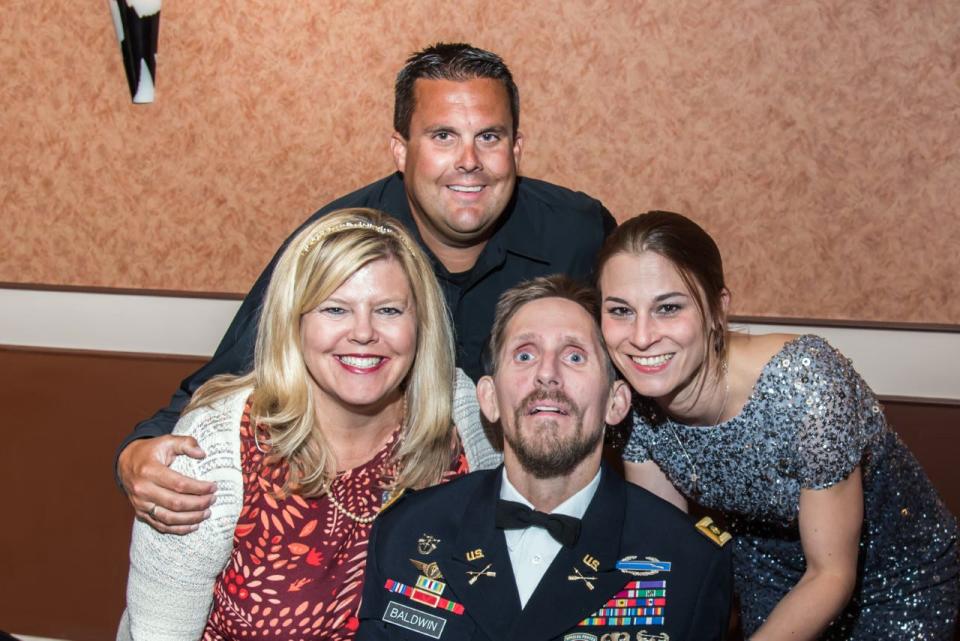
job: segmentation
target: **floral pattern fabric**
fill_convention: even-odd
[[[289,470],[286,464],[267,464],[254,438],[247,403],[241,423],[241,465],[243,477],[243,504],[234,534],[233,553],[214,587],[214,603],[203,637],[203,641],[232,641],[242,639],[264,639],[294,641],[323,638],[333,641],[350,641],[355,636],[371,523],[358,522],[342,514],[325,495],[308,499],[294,494],[284,496],[281,490]],[[338,475],[330,490],[341,507],[360,517],[376,513],[384,501],[382,483],[388,467],[389,455],[399,434],[399,428],[369,462]],[[468,472],[466,459],[459,444],[444,481]]]

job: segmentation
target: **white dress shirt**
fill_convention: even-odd
[[[531,526],[525,529],[515,529],[503,530],[522,607],[524,607],[562,546],[543,527]],[[562,514],[582,519],[596,491],[600,481],[600,470],[594,478],[582,489],[551,511],[551,514]],[[504,467],[500,495],[501,499],[521,503],[533,509],[535,507],[510,482]]]

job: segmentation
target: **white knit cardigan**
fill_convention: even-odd
[[[216,501],[211,508],[211,516],[200,524],[196,531],[182,536],[160,534],[144,523],[134,521],[130,553],[130,565],[127,589],[127,605],[118,628],[117,641],[195,641],[201,637],[212,606],[215,581],[229,560],[233,546],[233,535],[242,506],[243,491],[240,461],[240,423],[247,398],[251,391],[248,387],[207,407],[199,408],[182,417],[172,433],[194,436],[207,457],[199,461],[186,456],[176,457],[170,468],[184,475],[217,483]],[[493,448],[486,436],[481,422],[474,383],[458,368],[454,401],[454,419],[471,471],[496,467],[502,460],[502,454]]]

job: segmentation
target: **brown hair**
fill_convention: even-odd
[[[691,219],[676,213],[665,211],[650,211],[625,221],[608,237],[597,258],[596,274],[599,280],[606,263],[615,255],[622,253],[638,255],[646,251],[652,251],[664,257],[674,265],[691,294],[700,313],[705,345],[705,353],[709,355],[704,367],[714,360],[713,366],[719,371],[727,357],[726,321],[721,294],[726,288],[720,251],[711,236]]]
[[[616,373],[608,354],[597,323],[600,307],[599,295],[595,288],[580,283],[563,274],[556,274],[525,281],[507,290],[500,296],[496,305],[494,318],[485,358],[486,372],[490,375],[495,374],[499,366],[499,357],[505,341],[505,330],[509,322],[522,306],[528,303],[545,298],[559,298],[571,301],[583,308],[594,321],[594,331],[601,349],[601,354],[610,383],[615,379]]]

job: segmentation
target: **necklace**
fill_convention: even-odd
[[[345,516],[358,523],[365,524],[369,524],[373,522],[379,513],[379,508],[370,513],[365,515],[358,515],[344,507],[335,497],[332,490],[332,483],[326,487],[326,494],[330,502],[336,510]]]
[[[689,477],[691,484],[691,494],[699,494],[699,480],[698,469],[692,458],[684,445],[677,432],[672,419],[670,423],[671,432],[678,444],[684,456],[687,460],[691,470]],[[725,390],[722,404],[719,411],[712,424],[717,425],[726,407],[729,397],[730,389],[728,373],[728,364],[725,359],[721,365],[721,373],[723,377]]]

